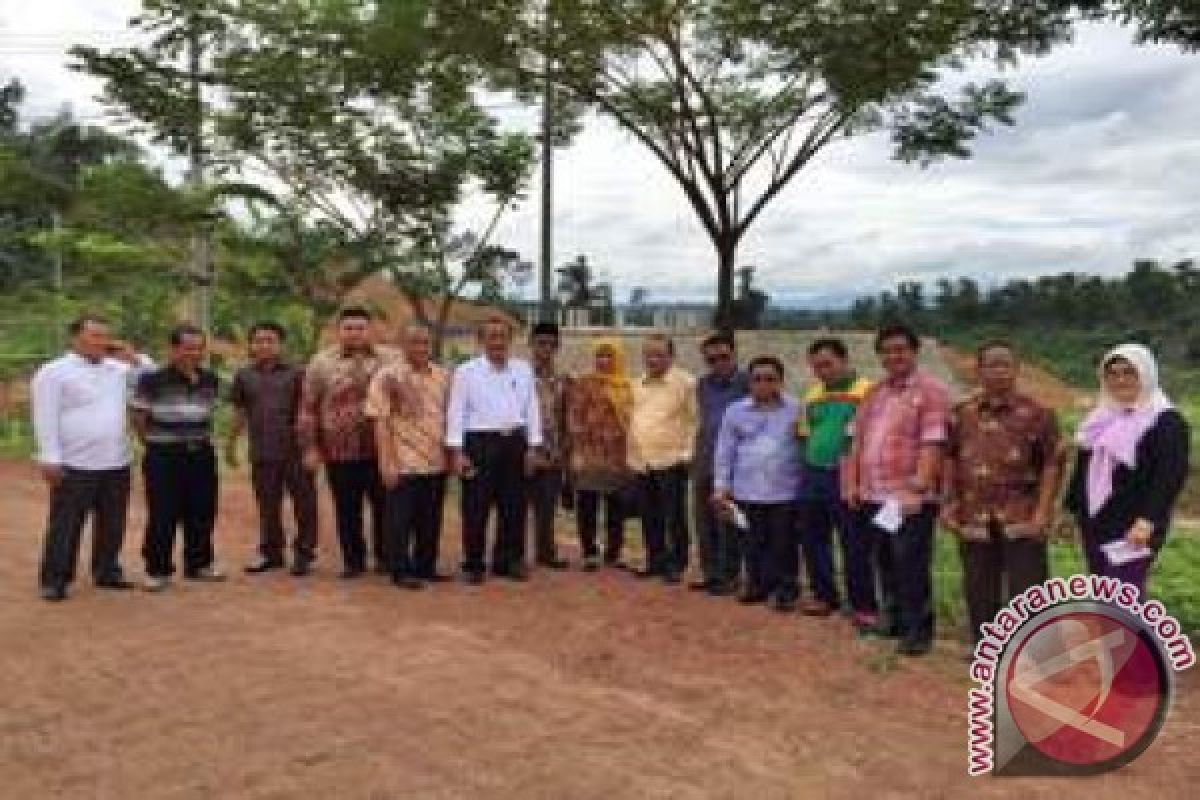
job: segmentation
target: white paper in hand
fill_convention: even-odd
[[[1140,545],[1136,545],[1122,538],[1100,546],[1111,566],[1120,566],[1135,561],[1151,557],[1152,551],[1147,547]]]
[[[730,510],[731,520],[736,528],[743,531],[748,531],[750,526],[747,518],[743,510],[735,504],[730,504]]]
[[[890,497],[881,507],[872,521],[875,526],[893,535],[899,531],[903,523],[903,514],[899,500]]]

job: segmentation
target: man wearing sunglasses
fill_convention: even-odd
[[[697,386],[697,405],[699,416],[693,465],[693,509],[702,577],[688,585],[690,589],[707,592],[716,596],[730,593],[739,573],[739,556],[736,532],[719,518],[711,501],[714,491],[714,455],[717,438],[723,416],[730,405],[746,396],[749,388],[746,374],[738,368],[735,341],[731,334],[717,333],[706,338],[700,347],[708,371],[699,380]]]

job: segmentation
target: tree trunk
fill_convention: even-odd
[[[734,332],[734,289],[737,246],[737,239],[730,236],[723,236],[713,241],[717,251],[718,263],[717,305],[713,322],[714,326],[718,331],[729,333]]]
[[[450,295],[446,295],[442,298],[432,332],[432,358],[438,362],[442,360],[446,328],[451,308],[455,298]]]

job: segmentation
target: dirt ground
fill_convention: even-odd
[[[1164,733],[1146,756],[1119,773],[1085,781],[968,779],[965,770],[965,668],[953,643],[921,662],[895,662],[882,644],[856,641],[845,622],[782,616],[662,585],[642,585],[624,572],[536,574],[530,584],[443,585],[418,593],[396,591],[377,577],[344,586],[335,579],[336,559],[325,524],[319,572],[310,578],[233,576],[225,585],[179,585],[162,595],[96,592],[84,579],[65,605],[37,600],[34,584],[45,493],[27,464],[0,463],[0,796],[7,798],[366,798],[449,797],[530,798],[786,798],[996,797],[1193,798],[1200,771],[1197,680],[1185,680]],[[234,475],[223,487],[218,549],[226,565],[236,568],[253,553],[253,514],[244,480]],[[125,560],[131,573],[139,573],[140,503],[135,502]],[[458,528],[450,515],[443,568],[452,568]],[[564,548],[576,556],[563,527]]]

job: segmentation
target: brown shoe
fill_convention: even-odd
[[[831,605],[823,601],[813,599],[809,599],[802,602],[799,607],[801,614],[805,616],[820,617],[826,617],[830,615],[833,610]]]

